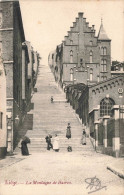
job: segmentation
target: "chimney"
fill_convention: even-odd
[[[78,15],[79,18],[82,18],[83,16],[83,12],[79,12]]]

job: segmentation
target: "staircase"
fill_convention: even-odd
[[[42,65],[39,68],[39,73],[36,86],[37,90],[37,92],[33,95],[32,102],[33,104],[34,102],[34,109],[29,112],[25,121],[23,129],[20,132],[20,136],[24,135],[24,132],[31,140],[31,144],[28,144],[28,146],[30,153],[36,152],[46,151],[46,146],[47,146],[45,138],[49,133],[54,137],[55,134],[57,134],[60,140],[59,143],[60,147],[60,151],[67,151],[67,148],[69,145],[72,146],[73,151],[92,151],[94,150],[90,141],[88,137],[87,140],[87,145],[82,145],[80,144],[82,132],[82,126],[76,116],[75,112],[72,108],[69,103],[67,103],[64,92],[57,85],[54,80],[53,74],[51,72],[48,66]],[[66,129],[68,122],[71,124],[71,130],[72,138],[68,140],[65,136],[66,134]],[[50,100],[51,96],[53,96],[54,100],[52,104]],[[16,150],[17,152],[17,147]]]

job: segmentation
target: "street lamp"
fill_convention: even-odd
[[[19,115],[17,115],[15,119],[15,125],[17,125],[18,127],[19,121]]]

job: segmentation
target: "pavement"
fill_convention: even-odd
[[[110,163],[112,164],[107,165],[107,169],[108,169],[113,172],[113,173],[117,175],[123,179],[124,179],[124,158],[120,158],[122,159],[116,159],[115,162]]]
[[[104,155],[99,153],[94,153],[91,151],[86,152],[84,148],[84,151],[70,152],[65,152],[61,151],[57,153],[52,150],[39,153],[33,153],[28,156],[23,156],[19,153],[12,156],[8,156],[0,161],[0,195],[35,195],[33,194],[42,195],[76,195],[82,195],[92,193],[97,195],[101,194],[110,195],[122,195],[124,191],[124,180],[109,170],[108,167],[115,165],[120,167],[120,161],[123,166],[123,159],[117,159],[111,156]],[[97,189],[91,185],[91,180],[95,182],[95,178],[100,184],[100,188]]]

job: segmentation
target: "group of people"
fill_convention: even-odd
[[[55,136],[55,137],[52,145],[51,141],[52,135],[49,134],[45,137],[47,145],[47,150],[53,149],[55,152],[59,152],[59,139],[56,133]],[[69,122],[66,130],[66,136],[69,140],[71,137],[71,127]]]
[[[45,137],[47,145],[47,150],[53,149],[56,153],[57,152],[59,151],[59,139],[56,133],[55,136],[53,144],[51,142],[52,135],[48,134],[49,135]]]
[[[55,139],[54,137],[53,145],[51,141],[52,135],[49,134],[45,137],[47,145],[47,150],[53,149],[55,152],[59,152],[59,139],[56,133],[55,135]],[[66,138],[69,139],[71,138],[71,127],[70,123],[68,123],[66,131]],[[84,145],[86,145],[86,132],[84,128],[83,130],[81,140],[81,144]],[[68,151],[71,150],[72,152],[72,147],[70,146],[69,145],[67,149]]]
[[[47,150],[53,149],[55,152],[59,152],[59,137],[58,137],[56,133],[54,139],[53,144],[52,145],[51,138],[52,140],[52,136],[53,135],[49,134],[45,137],[47,145]],[[29,153],[28,149],[27,144],[30,143],[30,139],[29,138],[25,136],[21,142],[21,149],[22,155],[29,155]],[[71,138],[71,127],[70,123],[68,123],[66,131],[66,138],[69,139]],[[86,132],[84,128],[83,130],[81,140],[81,144],[84,145],[86,145]],[[68,146],[67,150],[69,151],[71,147],[71,151],[72,151],[72,147],[70,146]]]

